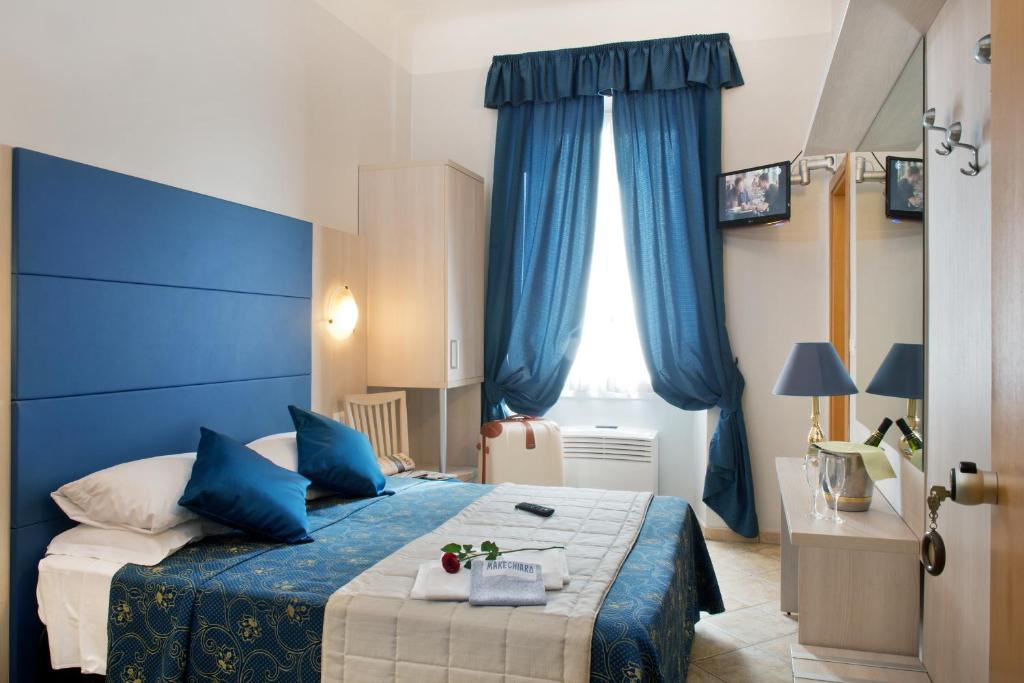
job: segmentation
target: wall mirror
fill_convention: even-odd
[[[924,308],[924,178],[922,121],[924,77],[924,44],[921,40],[851,159],[850,246],[850,371],[860,391],[850,402],[850,440],[863,441],[886,419],[903,418],[921,434],[923,423],[923,370]],[[893,423],[882,444],[900,478],[880,483],[879,488],[906,519],[909,513],[900,493],[917,486],[916,475],[907,468],[913,462],[923,467],[923,449],[912,460],[901,456],[900,430]]]

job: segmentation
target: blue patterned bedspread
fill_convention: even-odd
[[[435,528],[494,487],[470,484],[389,478],[388,487],[397,495],[350,501],[327,499],[311,503],[309,516],[314,544],[285,545],[263,542],[239,533],[209,538],[187,547],[153,567],[127,565],[114,576],[110,594],[107,679],[118,683],[167,683],[212,681],[320,683],[323,612],[330,595],[357,575],[412,540]],[[655,497],[635,546],[628,556],[599,613],[592,643],[591,681],[684,681],[694,629],[700,610],[717,612],[723,609],[714,572],[692,510],[679,498]]]

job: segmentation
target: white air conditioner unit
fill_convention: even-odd
[[[587,488],[658,492],[658,434],[656,430],[619,427],[585,426],[562,426],[561,431],[564,459],[565,482],[567,486]]]

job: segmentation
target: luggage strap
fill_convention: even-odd
[[[476,448],[481,451],[481,466],[480,481],[486,484],[487,458],[489,451],[487,444],[487,439],[494,439],[503,432],[503,423],[512,423],[521,422],[524,426],[526,441],[526,450],[536,449],[536,435],[530,422],[542,418],[516,414],[500,420],[489,421],[483,424],[480,431],[481,441]]]
[[[524,427],[526,440],[526,449],[531,450],[536,448],[536,438],[534,430],[530,422],[541,418],[530,416],[516,414],[500,420],[496,420],[485,423],[481,428],[481,434],[485,439],[489,438],[494,439],[503,432],[502,423],[522,423]]]

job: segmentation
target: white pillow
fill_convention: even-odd
[[[196,457],[195,452],[153,457],[121,464],[97,472],[62,486],[50,496],[71,519],[91,526],[106,529],[120,529],[147,534],[156,534],[199,517],[178,504],[191,475],[192,467]]]
[[[248,443],[247,447],[258,453],[278,466],[298,473],[298,458],[296,432],[289,432],[269,435]],[[334,495],[329,491],[311,486],[307,489],[306,500],[312,500],[327,496]]]
[[[292,431],[262,437],[247,444],[247,447],[253,450],[280,467],[296,472],[298,471],[298,458],[296,432]]]
[[[186,544],[217,532],[224,528],[200,519],[195,519],[176,526],[162,532],[153,534],[116,529],[106,529],[80,524],[60,534],[52,539],[46,551],[46,555],[61,555],[151,566],[157,564]]]

